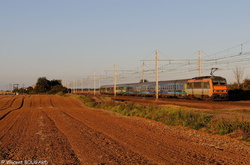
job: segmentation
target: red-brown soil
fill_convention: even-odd
[[[22,163],[26,160],[33,161],[45,160],[50,164],[66,165],[71,164],[172,164],[249,164],[250,156],[250,146],[246,143],[231,139],[225,136],[212,135],[199,131],[179,127],[167,126],[161,123],[136,117],[126,117],[104,110],[91,109],[86,107],[76,99],[69,97],[62,97],[50,95],[33,95],[31,96],[0,96],[0,164],[6,164],[10,160]]]

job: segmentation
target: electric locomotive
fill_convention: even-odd
[[[201,77],[196,77],[187,81],[187,84],[186,93],[189,98],[196,98],[208,100],[208,99],[215,100],[224,100],[228,99],[228,92],[226,79],[222,77],[218,76],[205,76]]]

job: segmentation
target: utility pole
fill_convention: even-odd
[[[84,92],[84,77],[82,80],[82,95]]]
[[[13,84],[13,90],[15,89],[19,90],[18,89],[19,84]]]
[[[77,89],[78,85],[78,80],[76,80],[75,83],[75,91],[76,95],[78,91]]]
[[[70,79],[69,84],[69,85],[71,89],[71,95],[73,92],[73,81],[72,83]]]
[[[96,88],[95,90],[96,86],[96,76],[95,78],[96,74],[94,71],[94,96],[96,92]]]
[[[99,95],[100,93],[100,88],[101,84],[100,86],[101,82],[101,76],[99,75],[98,79],[99,85],[98,84],[99,91]]]
[[[72,84],[73,88],[73,93],[77,92],[76,91],[76,84],[75,80],[76,81],[74,76],[73,82],[73,86]]]
[[[113,78],[114,76],[114,85],[118,86],[117,85],[117,82],[116,84],[117,80],[117,73],[118,71],[127,72],[135,72],[135,70],[118,70],[117,71],[116,66],[114,63],[114,69],[112,70],[105,70],[107,74],[107,71],[112,71],[114,75]],[[103,79],[105,79],[109,78],[108,77],[106,73],[106,78]],[[136,71],[139,72],[139,71],[140,70]]]
[[[116,65],[114,63],[114,97],[116,97],[116,86],[117,82],[116,77]]]
[[[202,76],[202,63],[201,54],[202,56],[201,50],[198,50],[198,76]]]
[[[159,79],[158,72],[158,50],[156,50],[155,53],[156,58],[155,59],[155,63],[156,67],[155,65],[156,69],[155,67],[156,73],[156,86],[155,90],[156,94],[156,100],[158,100],[158,96],[159,86],[158,77]]]
[[[77,92],[78,80],[76,80],[75,83],[75,92],[77,95]]]
[[[142,82],[144,83],[145,82],[144,73],[144,63],[143,61],[142,70]]]
[[[88,93],[90,93],[90,80],[88,76]]]

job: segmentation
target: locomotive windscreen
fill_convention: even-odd
[[[228,83],[226,83],[226,79],[224,78],[219,77],[221,78],[216,77],[218,78],[214,78],[213,81],[213,85],[216,86],[224,86]]]

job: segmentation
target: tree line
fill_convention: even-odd
[[[67,88],[63,86],[61,80],[49,80],[45,77],[39,77],[37,81],[34,87],[34,88],[30,86],[31,87],[26,88],[22,88],[18,89],[16,87],[13,91],[13,93],[19,93],[36,94],[55,94],[61,92],[65,93],[67,92]]]

